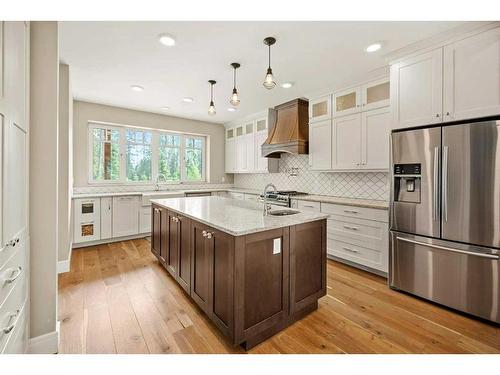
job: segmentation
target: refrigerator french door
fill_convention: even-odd
[[[495,322],[500,322],[500,120],[487,121],[396,132],[392,134],[391,234],[390,251],[389,284],[392,288],[402,290],[433,301]]]

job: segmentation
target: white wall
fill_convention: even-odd
[[[58,36],[58,22],[31,22],[30,43],[30,174],[30,204],[29,217],[31,242],[30,265],[30,334],[32,338],[56,332],[57,306],[57,272],[58,220],[58,82],[59,75]]]
[[[190,133],[201,134],[209,136],[208,161],[208,170],[210,177],[209,183],[232,183],[234,176],[225,174],[224,159],[225,148],[224,143],[224,129],[223,125],[187,119],[122,108],[74,100],[73,133],[74,137],[73,148],[74,186],[78,187],[93,186],[88,181],[88,158],[87,151],[88,121],[98,121],[125,125],[140,126],[150,128],[176,131]]]
[[[58,215],[59,227],[58,250],[58,261],[65,261],[69,260],[71,241],[71,229],[70,225],[71,211],[72,167],[71,155],[73,151],[71,141],[71,135],[73,119],[72,116],[72,110],[73,100],[71,92],[70,73],[70,67],[66,64],[59,64],[59,131],[58,150],[59,154],[58,161],[58,186],[59,206]]]

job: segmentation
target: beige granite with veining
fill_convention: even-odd
[[[192,193],[215,192],[222,192],[226,191],[242,193],[248,194],[259,195],[263,192],[252,189],[232,188],[209,188],[205,189],[182,189],[165,190],[141,191],[139,192],[135,191],[121,192],[101,193],[97,192],[95,193],[91,193],[73,194],[72,199],[83,199],[101,197],[128,196],[138,196],[159,194],[163,195],[170,194],[175,195],[179,194]]]
[[[329,215],[316,212],[306,211],[302,211],[296,214],[287,216],[264,216],[263,213],[262,205],[257,203],[216,196],[208,196],[204,197],[177,198],[157,199],[151,200],[151,202],[165,208],[179,213],[204,224],[232,235],[237,236],[301,224],[303,223],[326,219]]]
[[[296,198],[297,200],[312,201],[326,203],[339,204],[360,207],[388,210],[389,206],[389,202],[380,200],[373,200],[350,198],[329,196],[315,195],[303,195]]]

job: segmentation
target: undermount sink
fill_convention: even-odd
[[[293,215],[299,213],[300,213],[300,211],[294,210],[271,210],[273,211],[269,211],[268,214],[274,216],[284,216]]]

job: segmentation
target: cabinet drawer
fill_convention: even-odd
[[[17,284],[24,282],[27,269],[27,253],[25,247],[25,242],[20,243],[15,253],[4,266],[0,268],[0,307],[4,301]]]
[[[388,226],[384,223],[376,221],[351,218],[335,215],[331,215],[327,222],[327,232],[329,237],[338,235],[362,241],[373,242],[380,244],[388,234]]]
[[[388,223],[388,211],[386,210],[377,209],[344,205],[325,203],[321,203],[321,212],[326,213],[344,216],[354,218],[359,218],[369,220],[373,220]]]
[[[18,323],[21,323],[21,319],[22,307],[26,300],[27,294],[27,285],[26,280],[23,276],[23,279],[18,281],[7,297],[7,298],[1,306],[0,304],[0,352],[2,352],[13,333],[14,329]]]
[[[320,203],[321,202],[308,201],[298,200],[297,203],[297,207],[299,210],[310,211],[320,211],[321,206]]]
[[[86,221],[93,221],[96,217],[100,216],[100,198],[92,198],[90,199],[75,199],[75,220],[79,222]]]
[[[233,192],[229,192],[229,197],[234,199],[238,199],[242,200],[245,199],[245,195],[242,193]]]
[[[387,272],[387,261],[385,258],[384,253],[364,246],[351,244],[338,239],[333,239],[329,238],[327,241],[328,249],[328,254],[362,265],[379,270]]]
[[[23,354],[26,352],[28,340],[27,305],[26,301],[20,311],[19,319],[15,322],[15,326],[9,336],[7,340],[5,348],[3,350],[2,354]]]

